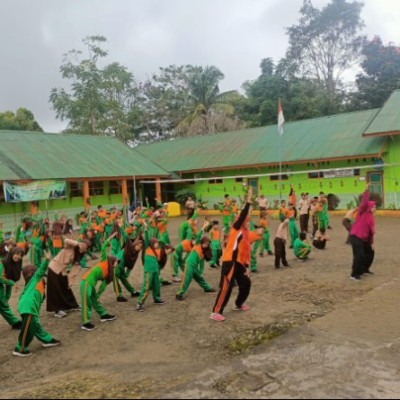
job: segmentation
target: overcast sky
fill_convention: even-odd
[[[72,49],[82,49],[82,38],[91,35],[104,35],[108,40],[106,47],[109,52],[107,63],[117,61],[124,65],[140,80],[157,71],[160,66],[189,64],[198,65],[215,65],[226,75],[221,84],[221,90],[239,89],[244,81],[255,79],[259,74],[260,60],[269,56],[278,61],[285,53],[287,42],[285,28],[297,22],[302,0],[74,0],[0,0],[0,112],[10,110],[15,112],[18,107],[25,107],[31,110],[44,130],[48,132],[60,132],[67,124],[56,119],[48,101],[51,87],[66,87],[66,82],[61,79],[59,68],[62,63],[63,54]],[[366,25],[365,34],[371,38],[378,34],[385,43],[392,41],[400,45],[400,0],[366,0],[362,15]],[[314,6],[319,7],[327,4],[329,0],[313,0]]]

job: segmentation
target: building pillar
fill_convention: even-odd
[[[123,179],[121,184],[122,192],[122,202],[125,207],[128,203],[128,195],[127,184],[127,180],[125,179]]]
[[[88,180],[84,180],[83,183],[83,190],[84,208],[87,210],[89,210],[90,206],[90,201],[89,186],[89,182]]]
[[[161,186],[160,179],[156,179],[155,187],[156,189],[156,198],[158,202],[161,202],[162,198],[161,195]]]

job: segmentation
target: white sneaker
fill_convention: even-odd
[[[173,282],[181,282],[182,279],[177,276],[174,276],[172,279]]]
[[[54,313],[54,315],[55,317],[62,318],[67,316],[67,313],[64,311],[60,310]]]

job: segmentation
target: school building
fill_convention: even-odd
[[[77,222],[77,215],[83,210],[102,205],[107,208],[115,205],[120,208],[133,202],[143,180],[167,178],[171,175],[162,168],[114,138],[84,135],[38,133],[34,132],[0,131],[0,220],[3,224],[3,231],[14,231],[24,215],[42,213],[53,221],[55,212],[63,214]],[[48,187],[49,198],[46,200],[26,201],[24,194],[31,184],[42,185],[43,191]],[[11,194],[4,191],[6,185],[16,185],[10,189]],[[57,184],[53,186],[56,190],[52,191],[52,180]],[[162,195],[154,191],[154,197]],[[28,188],[24,188],[26,183]]]
[[[382,108],[285,123],[283,135],[279,136],[276,125],[217,134],[153,143],[131,149],[114,138],[84,135],[7,131],[0,131],[0,221],[4,223],[3,231],[14,231],[23,215],[42,212],[52,220],[56,211],[76,220],[77,215],[84,209],[94,208],[98,205],[124,207],[147,196],[153,206],[155,197],[166,201],[173,201],[178,190],[184,190],[193,193],[207,203],[207,208],[212,209],[222,200],[225,193],[230,194],[231,198],[243,198],[247,185],[252,185],[257,193],[262,193],[268,198],[271,207],[276,206],[281,196],[286,200],[292,183],[298,197],[302,191],[316,196],[320,191],[340,197],[339,209],[349,208],[355,204],[354,197],[364,190],[366,180],[372,183],[371,190],[382,195],[385,209],[400,209],[400,91],[394,91]],[[55,180],[57,184],[47,200],[27,201],[19,191],[18,185],[37,183],[45,187],[49,180]],[[8,191],[11,185],[17,185],[16,192]],[[175,178],[187,180],[184,182],[170,182]],[[281,160],[282,176],[279,176],[279,166]]]
[[[212,208],[223,199],[225,192],[232,198],[242,197],[247,185],[252,185],[257,193],[264,194],[273,208],[281,197],[287,199],[291,182],[299,200],[301,192],[309,192],[310,196],[317,195],[320,191],[337,195],[340,199],[338,209],[345,209],[355,205],[355,197],[364,190],[366,180],[372,182],[371,189],[383,197],[385,208],[394,209],[400,208],[400,91],[394,91],[382,108],[348,113],[288,123],[284,124],[284,133],[280,136],[275,125],[224,133],[168,141],[139,146],[135,150],[146,158],[155,162],[171,174],[187,181],[183,183],[174,183],[174,190],[186,189],[207,202],[207,207]],[[280,178],[279,169],[280,160],[282,173]]]

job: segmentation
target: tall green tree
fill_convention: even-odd
[[[330,114],[338,111],[342,99],[341,86],[341,80],[343,73],[355,64],[360,58],[362,45],[365,39],[360,33],[364,25],[360,15],[363,4],[357,1],[333,0],[320,10],[314,7],[311,0],[303,0],[303,4],[300,10],[300,18],[299,23],[288,28],[287,33],[289,37],[289,48],[285,57],[297,66],[297,74],[314,79],[326,90]]]
[[[377,36],[370,41],[366,42],[362,50],[363,60],[361,65],[363,72],[358,75],[356,81],[358,92],[354,93],[353,103],[355,107],[359,109],[372,108],[381,108],[393,90],[400,89],[400,47],[392,43],[384,45],[380,37]]]
[[[254,127],[277,123],[277,111],[278,99],[281,99],[284,110],[285,120],[291,121],[322,116],[326,114],[326,99],[325,92],[320,86],[317,81],[303,77],[298,77],[290,70],[291,64],[285,59],[280,60],[276,66],[271,58],[267,58],[262,60],[260,65],[261,73],[259,77],[253,81],[248,81],[244,83],[243,87],[246,96],[241,98],[235,106],[236,112],[242,120],[246,122],[248,126]]]
[[[64,57],[64,62],[60,68],[61,76],[70,82],[70,90],[53,88],[49,97],[57,118],[68,121],[67,131],[95,135],[110,135],[115,136],[126,142],[130,140],[135,135],[132,125],[130,111],[134,104],[137,91],[136,83],[132,74],[123,66],[118,63],[107,64],[103,69],[99,66],[100,60],[109,54],[101,46],[106,42],[106,38],[102,36],[90,36],[85,38],[83,42],[87,49],[87,54],[84,58],[80,50],[71,50]]]
[[[236,91],[228,91],[221,93],[219,87],[220,81],[224,78],[224,74],[215,66],[208,66],[204,67],[197,67],[188,82],[188,89],[190,113],[181,121],[176,130],[189,136],[193,136],[199,134],[205,134],[237,129],[243,125],[234,114],[234,108],[233,103],[238,95]]]
[[[29,110],[25,108],[18,108],[15,114],[11,111],[7,111],[0,114],[0,130],[7,130],[30,131],[36,131],[43,132],[43,130],[39,124],[35,119],[33,113]]]

